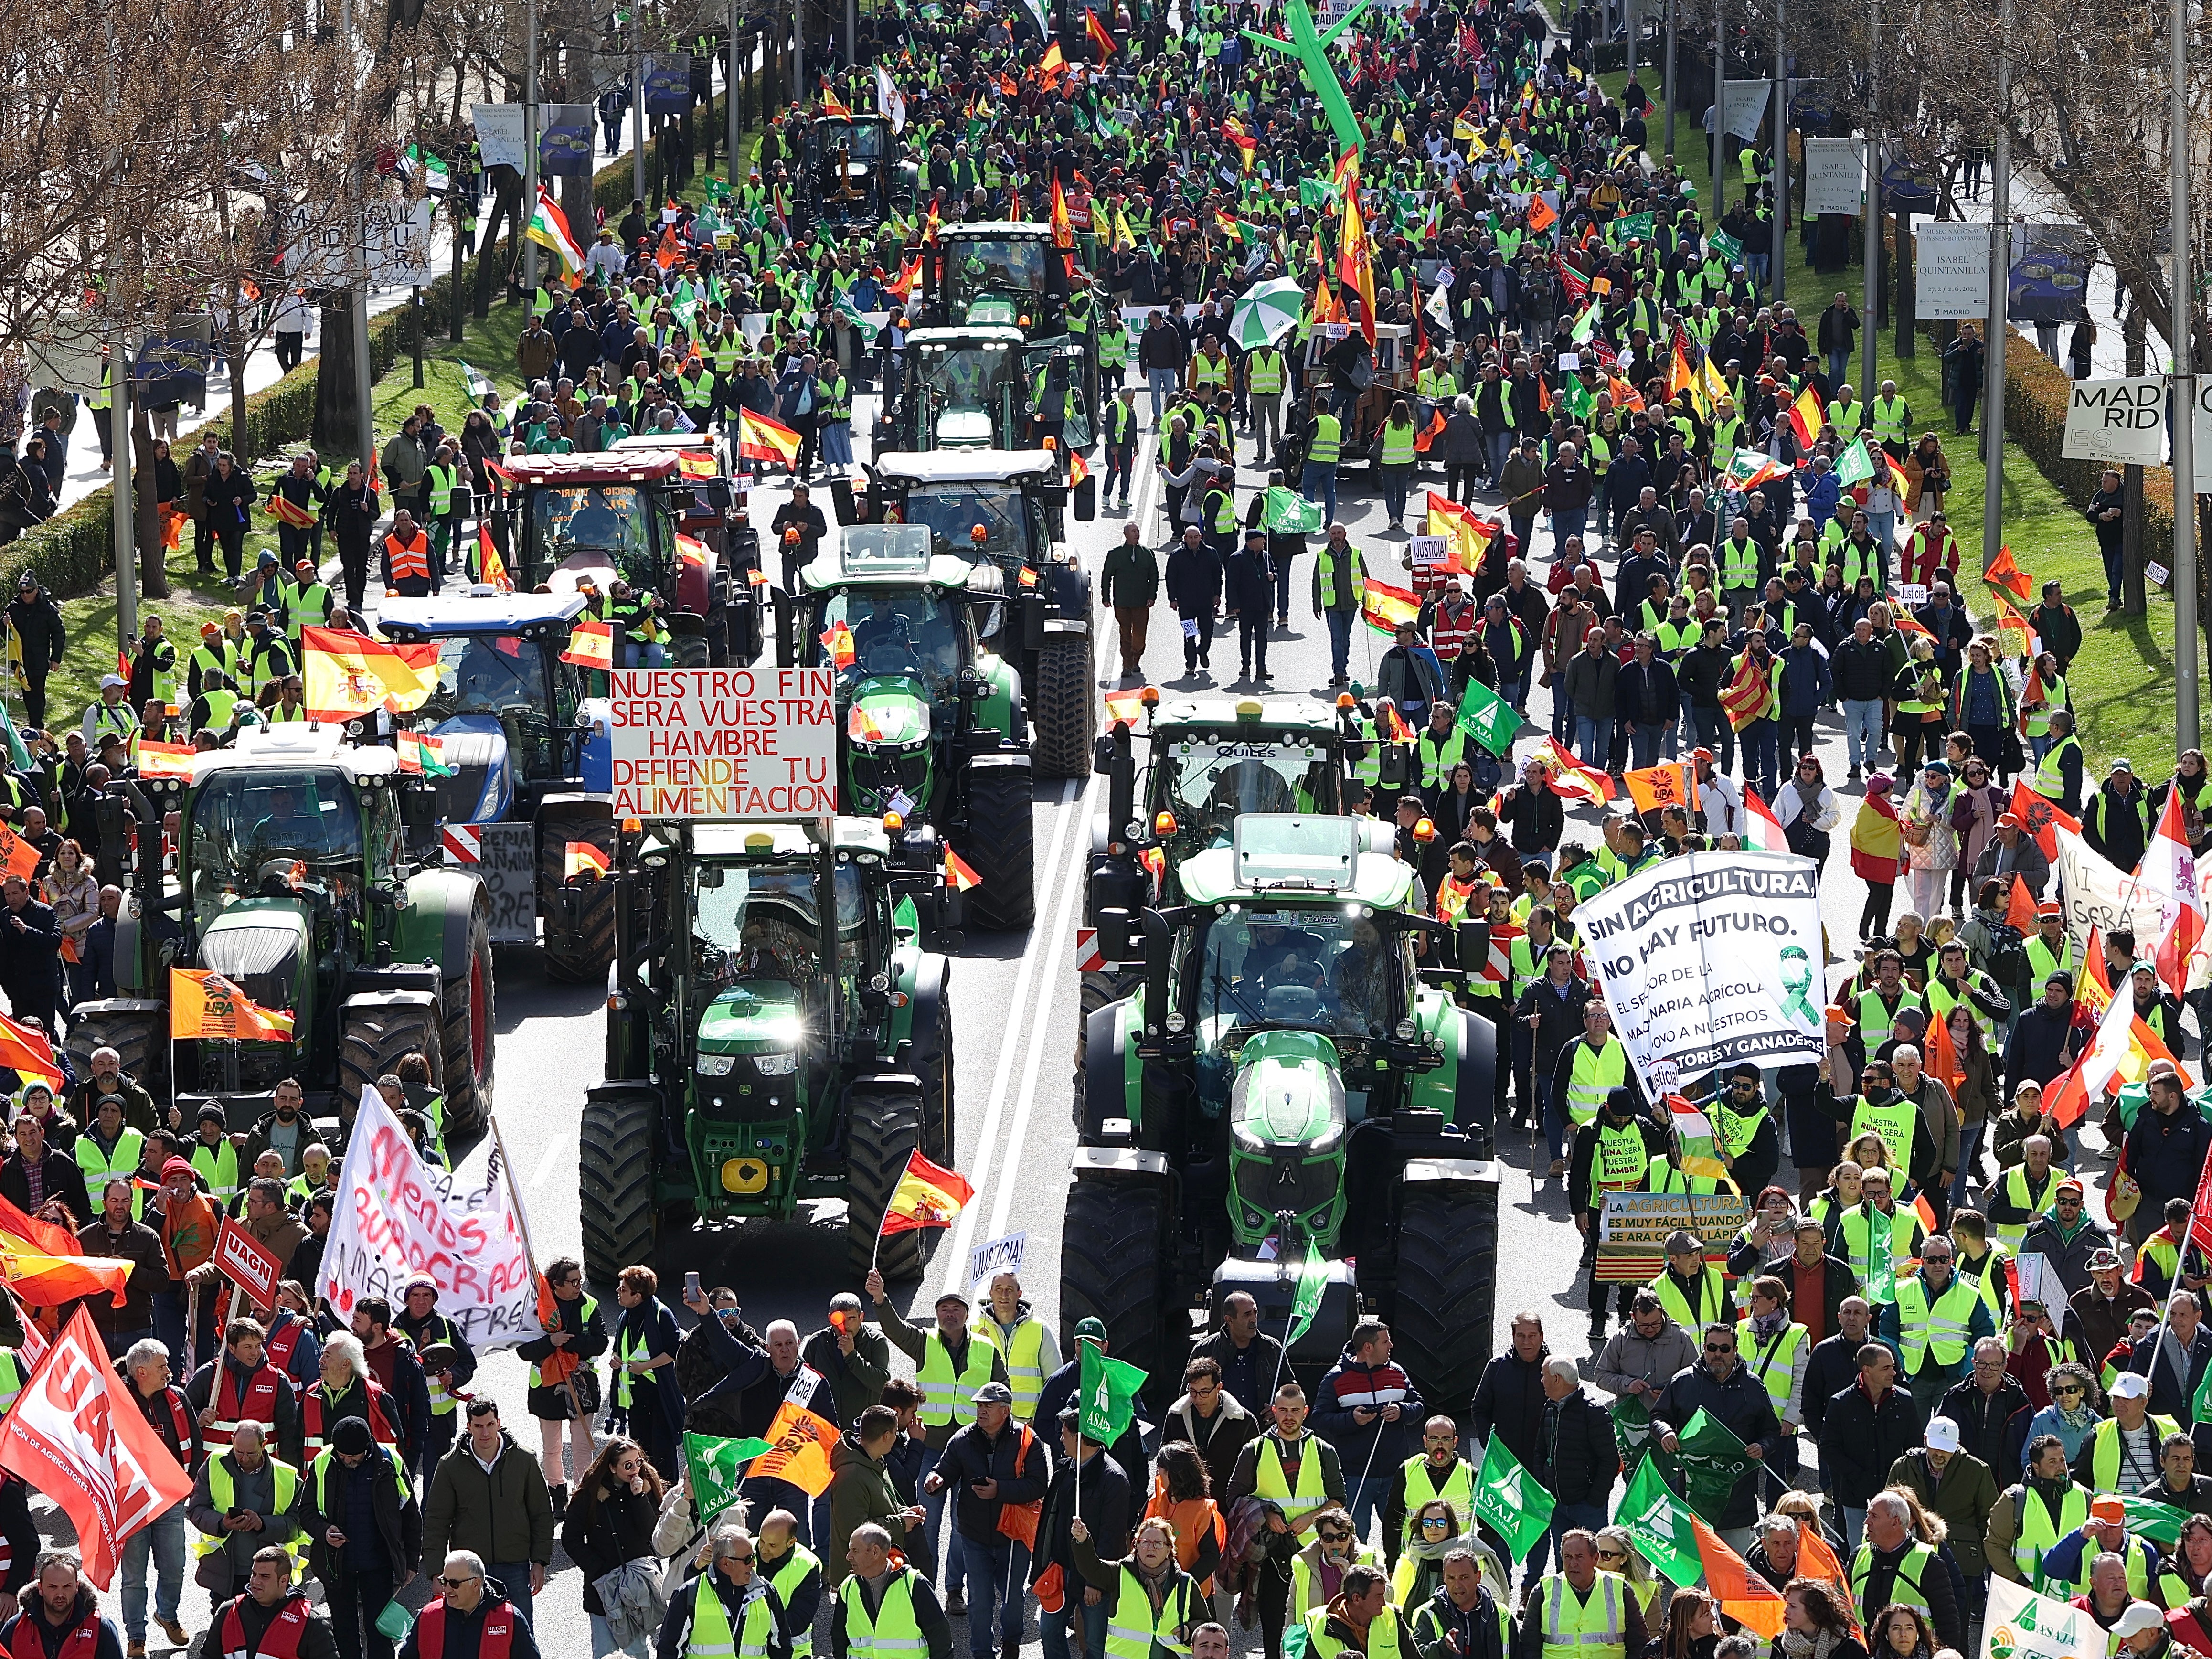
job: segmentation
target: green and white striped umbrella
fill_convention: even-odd
[[[1279,279],[1256,284],[1237,302],[1230,320],[1231,339],[1243,350],[1276,343],[1293,329],[1309,303],[1304,291],[1295,280]]]

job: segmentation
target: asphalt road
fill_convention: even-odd
[[[1036,811],[1037,926],[1025,936],[971,933],[954,970],[958,1167],[976,1186],[976,1198],[936,1249],[923,1281],[894,1287],[904,1307],[927,1309],[942,1286],[960,1285],[969,1245],[1015,1231],[1029,1234],[1025,1287],[1040,1316],[1057,1327],[1061,1200],[1073,1139],[1067,1103],[1078,1005],[1073,943],[1091,812],[1104,783],[1042,785]],[[499,955],[497,1109],[543,1257],[579,1251],[577,1125],[585,1087],[601,1075],[604,1046],[599,993],[548,982],[527,951]],[[827,1206],[804,1223],[723,1228],[665,1241],[658,1267],[672,1304],[686,1270],[736,1288],[752,1325],[788,1317],[805,1334],[823,1325],[830,1297],[855,1285],[846,1266],[842,1206]],[[1516,1269],[1499,1287],[1496,1343],[1504,1345],[1510,1316],[1525,1307],[1544,1314],[1555,1352],[1587,1354],[1577,1235],[1567,1223],[1561,1183],[1543,1179],[1542,1144],[1510,1132],[1499,1139],[1504,1171],[1498,1255]],[[1305,612],[1308,570],[1297,574],[1291,625],[1271,639],[1272,696],[1328,696],[1327,630]],[[1179,629],[1163,600],[1153,623],[1146,666],[1155,684],[1185,691],[1227,689],[1237,674],[1235,632],[1214,645],[1212,673],[1182,679]],[[548,1654],[583,1654],[588,1647],[580,1572],[559,1555],[538,1609],[539,1648]],[[534,1453],[538,1430],[525,1411],[526,1366],[507,1352],[486,1358],[474,1389],[499,1401],[510,1430]],[[1387,570],[1404,556],[1404,538],[1387,533],[1380,498],[1346,489],[1339,510],[1373,567]],[[1849,872],[1840,830],[1822,896],[1832,937],[1848,955],[1863,892]],[[1089,525],[1068,524],[1076,551],[1093,571],[1120,538],[1123,515],[1110,510]],[[1154,546],[1167,541],[1148,434],[1133,506]],[[1384,642],[1364,628],[1353,646],[1352,678],[1370,679]],[[1832,781],[1846,770],[1841,727],[1830,720],[1819,734]],[[205,1594],[187,1585],[184,1620],[196,1633],[207,1621]],[[784,497],[780,489],[754,494],[755,522],[765,526]],[[1594,813],[1571,811],[1569,833],[1596,845]],[[1259,487],[1247,441],[1239,446],[1240,488]],[[1109,617],[1099,657],[1103,673],[1115,672]],[[1537,690],[1530,716],[1547,730],[1548,692]],[[874,400],[862,397],[856,426],[866,431]],[[1830,963],[1831,982],[1851,970],[1848,959]],[[1257,1649],[1257,1632],[1236,1633],[1240,1648]],[[1549,531],[1539,527],[1536,554],[1549,556]],[[1856,793],[1844,799],[1847,824]]]

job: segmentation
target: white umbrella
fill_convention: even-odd
[[[1308,306],[1308,295],[1296,281],[1279,279],[1257,284],[1238,300],[1229,320],[1231,340],[1244,350],[1276,343],[1293,329]]]

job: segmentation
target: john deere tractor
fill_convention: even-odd
[[[988,222],[941,225],[933,238],[912,251],[920,259],[921,289],[914,305],[928,325],[957,328],[1000,326],[1017,329],[1029,347],[1066,344],[1074,348],[1073,359],[1056,371],[1055,390],[1073,390],[1082,435],[1069,435],[1073,448],[1086,449],[1097,426],[1099,385],[1094,289],[1073,279],[1068,252],[1054,245],[1052,227],[1036,222]]]
[[[1443,1411],[1465,1405],[1490,1354],[1499,1179],[1486,1125],[1496,1052],[1491,1025],[1453,1002],[1457,975],[1419,965],[1440,956],[1445,927],[1418,914],[1415,872],[1384,854],[1366,851],[1354,819],[1247,812],[1236,820],[1228,844],[1194,854],[1181,866],[1182,903],[1133,913],[1111,906],[1098,914],[1102,933],[1141,933],[1144,982],[1131,996],[1092,1012],[1086,1024],[1088,1091],[1066,1200],[1060,1310],[1065,1329],[1090,1316],[1103,1322],[1113,1353],[1164,1379],[1177,1376],[1194,1322],[1226,1293],[1250,1292],[1269,1332],[1286,1329],[1302,1274],[1321,1289],[1317,1316],[1291,1351],[1291,1366],[1308,1377],[1334,1358],[1358,1317],[1376,1315],[1390,1323],[1398,1358]],[[1483,960],[1488,929],[1475,922],[1454,930],[1459,960]]]
[[[495,990],[488,895],[472,872],[437,867],[437,804],[428,778],[403,772],[394,749],[345,744],[337,728],[304,722],[242,731],[233,747],[198,756],[193,780],[139,780],[102,802],[102,843],[123,848],[130,892],[115,939],[118,996],[77,1006],[68,1047],[79,1056],[113,1045],[137,1076],[160,1079],[179,1097],[257,1095],[287,1076],[301,1079],[313,1109],[356,1097],[411,1049],[424,1052],[444,1094],[447,1138],[466,1139],[481,1131],[492,1102]],[[169,1040],[170,967],[213,970],[260,1006],[292,1014],[290,1041]],[[164,815],[179,811],[173,877],[163,869]]]
[[[1034,918],[1032,782],[1027,716],[1018,675],[986,642],[1002,636],[1007,603],[996,568],[931,552],[931,534],[922,525],[890,525],[850,529],[837,557],[819,556],[806,568],[797,603],[779,602],[781,661],[838,669],[841,804],[850,812],[927,821],[980,878],[970,904],[978,925],[994,929],[1026,928]]]
[[[926,830],[896,837],[877,819],[839,817],[831,825],[650,821],[621,833],[617,874],[617,946],[607,1024],[606,1081],[588,1090],[581,1120],[580,1190],[585,1268],[594,1282],[610,1282],[624,1266],[650,1261],[659,1237],[700,1220],[789,1220],[806,1200],[845,1200],[854,1271],[866,1272],[886,1206],[912,1152],[949,1165],[954,1138],[953,1054],[946,957],[924,946],[957,926],[959,898],[941,888],[939,848]],[[884,1238],[878,1260],[887,1277],[919,1272],[918,1233]]]

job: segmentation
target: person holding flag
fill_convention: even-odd
[[[1736,1326],[1725,1317],[1702,1322],[1702,1361],[1673,1378],[1650,1412],[1659,1449],[1671,1455],[1677,1452],[1694,1416],[1724,1430],[1741,1444],[1748,1462],[1728,1492],[1717,1529],[1721,1539],[1740,1554],[1751,1547],[1760,1480],[1779,1445],[1783,1431],[1766,1389],[1740,1360]]]
[[[1346,1506],[1352,1515],[1358,1535],[1364,1539],[1382,1507],[1392,1472],[1407,1461],[1413,1445],[1411,1425],[1425,1418],[1425,1407],[1407,1372],[1391,1361],[1392,1340],[1389,1328],[1380,1321],[1367,1319],[1356,1327],[1340,1357],[1320,1381],[1313,1405],[1313,1431],[1335,1448],[1341,1468],[1358,1467],[1359,1474],[1348,1480]]]
[[[1019,1659],[1029,1559],[1036,1536],[1036,1505],[1042,1504],[1051,1480],[1050,1457],[1029,1427],[1012,1422],[1014,1395],[1006,1382],[988,1382],[969,1398],[975,1418],[951,1435],[937,1465],[922,1480],[927,1493],[949,1493],[965,1571],[977,1595],[969,1626],[973,1659]]]

